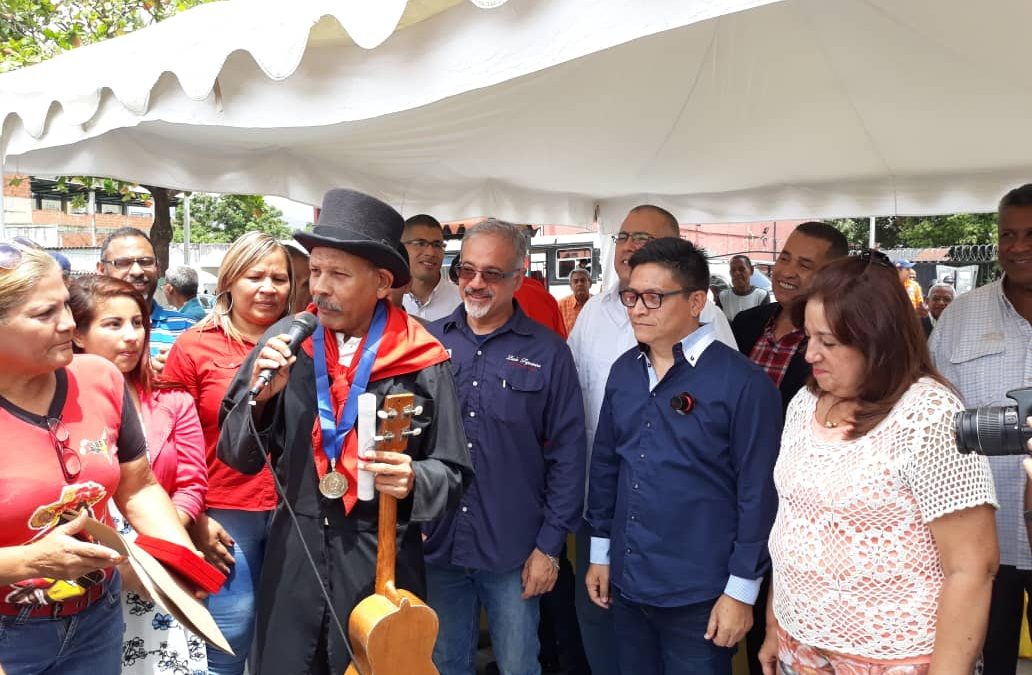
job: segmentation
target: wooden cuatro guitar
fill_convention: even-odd
[[[379,492],[378,547],[375,586],[375,592],[360,602],[351,613],[348,627],[356,664],[349,665],[345,675],[439,675],[432,661],[432,654],[438,631],[438,620],[435,612],[411,592],[395,588],[397,502],[395,497]],[[414,396],[410,393],[388,395],[379,414],[381,419],[380,432],[376,439],[381,450],[405,453],[408,435],[417,435],[420,430],[410,431],[412,416],[422,411],[413,409]]]

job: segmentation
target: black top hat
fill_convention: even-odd
[[[410,280],[409,262],[400,245],[400,239],[404,226],[404,220],[398,212],[384,202],[365,194],[347,189],[333,189],[325,193],[318,223],[311,232],[295,232],[294,238],[310,252],[316,247],[324,246],[341,250],[368,260],[377,267],[389,270],[393,275],[393,288],[400,288]]]

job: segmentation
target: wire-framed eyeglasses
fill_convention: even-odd
[[[641,244],[645,244],[656,238],[652,235],[645,232],[620,232],[614,235],[610,235],[612,240],[617,243],[623,243],[630,239],[633,242]]]
[[[511,278],[523,270],[519,269],[506,272],[500,270],[492,269],[481,270],[468,263],[463,263],[458,266],[457,273],[460,278],[468,281],[473,280],[479,273],[485,283],[492,284],[497,283],[503,280]]]
[[[631,308],[635,307],[640,299],[647,309],[659,309],[665,297],[685,294],[689,294],[699,289],[683,288],[678,290],[663,292],[648,291],[644,292],[639,292],[632,289],[626,289],[619,292],[619,297],[621,302],[626,308]]]
[[[446,243],[442,240],[410,239],[412,240],[406,240],[402,242],[403,244],[413,246],[419,249],[433,248],[438,251],[444,251],[446,247]]]
[[[156,258],[149,256],[144,257],[122,257],[114,259],[102,259],[101,262],[115,267],[116,269],[123,270],[131,268],[134,264],[138,264],[141,268],[146,269],[152,268],[156,266]]]
[[[82,461],[79,455],[68,443],[70,436],[69,431],[60,418],[47,418],[47,426],[66,482],[71,483],[79,476],[82,468]]]

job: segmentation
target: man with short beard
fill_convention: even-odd
[[[153,299],[161,273],[150,237],[140,230],[129,226],[113,231],[102,243],[100,259],[97,263],[97,273],[130,282],[151,304],[152,310],[151,318],[150,347],[151,357],[160,357],[150,362],[156,371],[160,371],[166,354],[177,337],[195,323],[194,319],[180,312],[163,308]]]
[[[463,302],[451,315],[427,327],[451,354],[465,431],[476,477],[456,508],[424,528],[429,603],[437,612],[440,628],[433,659],[441,675],[471,675],[481,606],[486,608],[494,654],[501,672],[513,675],[540,674],[538,629],[540,596],[555,586],[564,539],[579,524],[583,498],[585,463],[584,418],[577,376],[569,349],[557,334],[528,317],[512,298],[523,279],[527,242],[518,226],[490,218],[468,230],[462,244],[459,287]]]

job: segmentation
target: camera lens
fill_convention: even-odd
[[[1016,444],[1010,441],[1008,430],[1013,427],[1017,417],[1016,406],[985,406],[979,408],[958,413],[955,419],[955,432],[958,448],[962,452],[974,452],[985,455],[1000,455],[1023,454],[1024,450],[1020,443]]]

